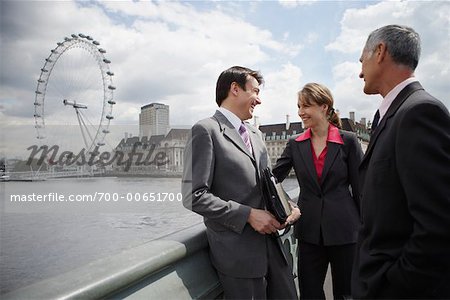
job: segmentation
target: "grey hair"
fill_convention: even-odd
[[[381,43],[385,43],[388,52],[395,63],[409,67],[413,71],[415,70],[418,64],[421,51],[420,35],[410,27],[398,25],[388,25],[383,27],[382,27],[375,30],[370,34],[366,42],[365,48],[371,55],[377,46]]]

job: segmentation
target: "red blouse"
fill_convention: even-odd
[[[327,153],[327,145],[323,150],[318,157],[316,156],[312,142],[311,143],[312,156],[317,175],[319,182],[320,182],[322,174]],[[330,124],[328,129],[327,142],[331,142],[339,144],[343,144],[342,138],[337,127],[331,124]],[[298,142],[303,141],[311,139],[311,130],[309,127],[305,132],[295,139]]]

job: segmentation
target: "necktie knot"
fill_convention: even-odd
[[[250,141],[249,134],[246,128],[244,123],[241,123],[241,125],[238,131],[241,137],[250,153],[252,153],[252,146]]]
[[[241,135],[242,136],[247,130],[244,124],[245,123],[241,123],[239,130],[239,132]]]

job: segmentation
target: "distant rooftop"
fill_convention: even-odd
[[[347,131],[356,132],[356,126],[354,121],[348,118],[341,118],[342,125],[342,129]]]
[[[146,105],[145,105],[141,107],[141,110],[148,108],[154,107],[158,108],[159,107],[168,107],[168,105],[161,103],[151,103]]]
[[[175,140],[173,139],[182,140],[187,140],[191,130],[189,129],[171,129],[165,138],[167,140]]]
[[[150,137],[150,139],[146,136],[142,137],[141,139],[137,136],[122,139],[116,148],[128,147],[132,147],[134,144],[139,143],[145,147],[148,146],[153,145],[157,145],[164,139],[164,135],[155,135]]]
[[[286,123],[273,124],[265,125],[261,125],[260,124],[259,129],[266,137],[275,136],[291,136],[297,134],[299,134],[304,131],[303,127],[301,122],[293,122],[289,124],[289,128],[287,129]]]

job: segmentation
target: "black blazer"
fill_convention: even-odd
[[[324,245],[340,245],[356,242],[358,229],[360,224],[358,180],[358,167],[363,154],[355,134],[339,130],[340,134],[343,140],[343,145],[327,141],[327,154],[322,175],[321,183],[319,183],[314,165],[310,139],[302,141],[296,141],[297,135],[289,140],[283,153],[276,163],[272,173],[282,182],[289,173],[293,166],[300,188],[298,204],[302,214],[299,220],[295,225],[295,236],[302,241],[314,244],[321,244],[321,231]]]
[[[450,298],[450,116],[444,105],[426,92],[417,81],[405,87],[395,99],[373,134],[369,145],[360,167],[362,190],[361,204],[362,208],[363,224],[358,243],[352,281],[352,293],[354,298]]]

